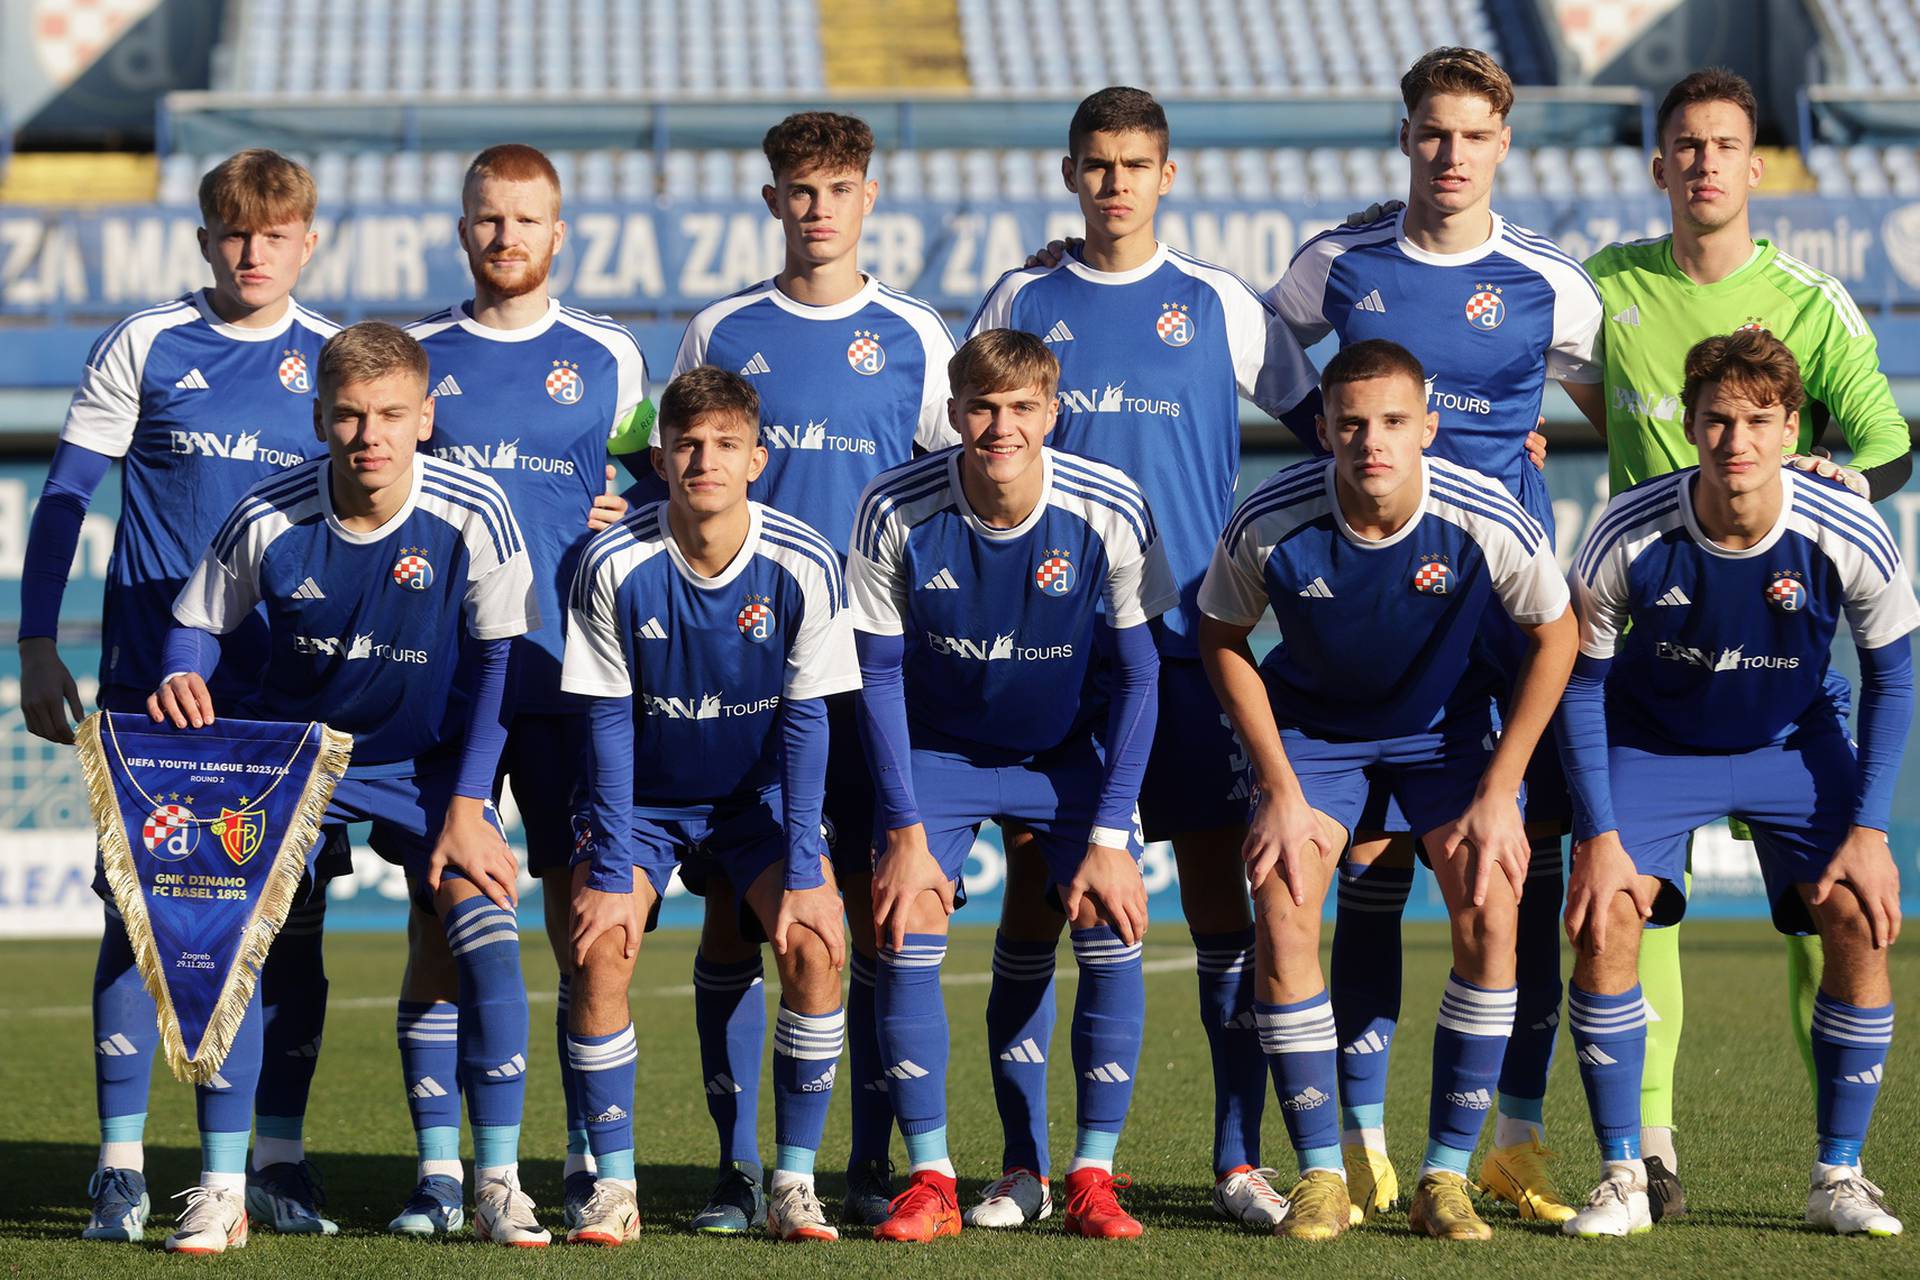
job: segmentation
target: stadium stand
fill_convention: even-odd
[[[1853,89],[1911,91],[1920,80],[1920,0],[1810,0],[1811,9],[1825,30],[1831,50],[1826,80],[1829,84]]]

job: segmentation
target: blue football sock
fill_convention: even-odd
[[[97,1107],[103,1144],[137,1144],[142,1142],[152,1066],[159,1039],[156,1005],[144,986],[119,913],[108,903],[104,930],[96,964],[92,1001]]]
[[[530,1027],[515,916],[480,894],[451,906],[444,918],[446,938],[459,971],[458,1061],[474,1144],[477,1171],[515,1165],[524,1098]]]
[[[1043,1177],[1049,1174],[1047,1099],[1047,1059],[1056,1018],[1054,977],[1057,943],[1011,939],[997,932],[986,1015],[990,1072],[1003,1135],[1003,1170],[1025,1168]]]
[[[461,1118],[458,1040],[459,1021],[458,1006],[447,1002],[399,1001],[395,1029],[419,1160],[458,1160],[458,1137]],[[452,1133],[452,1151],[448,1154],[446,1136]]]
[[[1450,974],[1438,1011],[1432,1061],[1428,1148],[1423,1171],[1442,1169],[1465,1175],[1481,1129],[1494,1103],[1493,1095],[1515,1016],[1517,988],[1486,989]]]
[[[1860,1007],[1835,998],[1822,991],[1816,995],[1812,1025],[1812,1047],[1816,1072],[1816,1111],[1819,1161],[1824,1164],[1858,1166],[1882,1078],[1884,1063],[1892,1039],[1894,1006]]]
[[[1077,1159],[1110,1159],[1130,1106],[1143,1033],[1145,996],[1141,943],[1128,945],[1109,927],[1103,925],[1071,932],[1071,944],[1080,971],[1071,1027],[1072,1055],[1076,1078]]]
[[[899,952],[883,947],[879,954],[876,1009],[890,1097],[911,1159],[916,1164],[928,1161],[935,1131],[939,1134],[940,1159],[945,1159],[946,1082],[950,1045],[948,1021],[940,981],[940,969],[948,946],[945,935],[907,934]]]
[[[1344,1127],[1382,1129],[1392,1039],[1396,1031],[1402,996],[1402,919],[1413,877],[1413,868],[1375,864],[1367,866],[1342,865],[1338,870],[1336,922],[1331,947],[1329,983],[1340,1050],[1336,1065]]]
[[[561,1080],[567,1141],[566,1171],[570,1174],[579,1168],[589,1168],[591,1162],[586,1111],[580,1096],[578,1079],[569,1050],[568,1021],[570,1006],[571,975],[562,972],[557,978],[556,1040]]]
[[[839,1058],[845,1044],[845,1009],[813,1016],[794,1012],[782,1002],[778,1010],[774,1035],[773,1075],[775,1112],[776,1170],[811,1175],[824,1130]]]
[[[1241,1166],[1260,1166],[1261,1126],[1267,1085],[1265,1061],[1253,1015],[1254,976],[1253,929],[1249,928],[1218,934],[1190,932],[1196,952],[1200,1018],[1207,1038],[1214,1085],[1214,1165],[1216,1177]]]
[[[758,1094],[766,1025],[765,992],[761,956],[730,964],[714,964],[696,952],[693,969],[695,1023],[708,1110],[717,1130],[722,1162],[761,1163],[757,1141]]]
[[[1640,1158],[1640,1091],[1646,1051],[1646,1007],[1639,984],[1618,995],[1594,995],[1573,984],[1568,990],[1568,1012],[1581,1076],[1588,1100],[1594,1129],[1605,1163]]]
[[[196,1110],[202,1150],[202,1173],[245,1175],[246,1157],[262,1060],[263,1015],[257,990],[212,1083],[196,1086]]]
[[[606,1036],[570,1035],[566,1042],[566,1055],[573,1070],[588,1137],[599,1177],[629,1182],[635,1178],[632,1110],[635,1103],[637,1046],[631,1023]]]
[[[1335,1101],[1337,1044],[1334,1018],[1328,993],[1324,989],[1310,998],[1283,1006],[1258,1001],[1254,1006],[1261,1045],[1265,1052],[1300,1172],[1317,1169],[1344,1171]]]
[[[324,967],[323,943],[326,897],[324,889],[311,892],[307,900],[289,912],[261,971],[260,988],[264,1018],[262,1070],[255,1103],[262,1137],[300,1138],[315,1070],[322,1043],[329,986]]]
[[[1561,913],[1564,895],[1563,850],[1559,837],[1534,841],[1524,893],[1518,906],[1516,946],[1518,997],[1512,1034],[1499,1072],[1499,1114],[1526,1121],[1539,1130],[1544,1098],[1559,1029],[1563,988],[1560,975]]]
[[[849,980],[845,1011],[849,1075],[850,1130],[849,1167],[888,1159],[894,1120],[879,1042],[875,1002],[876,959],[849,947]]]

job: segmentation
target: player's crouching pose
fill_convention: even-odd
[[[846,1032],[839,973],[844,955],[842,909],[820,828],[829,734],[824,699],[859,686],[839,557],[809,526],[747,499],[748,486],[765,465],[756,392],[735,373],[701,365],[672,380],[661,400],[654,455],[670,497],[634,510],[587,546],[574,587],[561,687],[589,699],[594,751],[588,835],[576,852],[572,934],[573,986],[567,1051],[578,1082],[599,1180],[568,1239],[610,1246],[631,1242],[639,1233],[632,1135],[637,1049],[626,996],[642,934],[678,859],[702,851],[743,891],[737,907],[773,942],[783,987],[775,1034],[775,1158],[766,1223],[769,1234],[786,1241],[838,1239],[814,1191],[813,1171]]]
[[[1202,657],[1252,761],[1256,800],[1244,852],[1258,920],[1256,1019],[1302,1174],[1278,1233],[1304,1240],[1332,1239],[1348,1228],[1350,1209],[1335,1108],[1335,1022],[1318,960],[1322,900],[1372,784],[1390,790],[1422,840],[1453,921],[1453,968],[1437,1015],[1427,1151],[1409,1217],[1415,1232],[1450,1239],[1486,1239],[1492,1233],[1472,1209],[1465,1172],[1492,1098],[1515,1011],[1517,901],[1527,872],[1528,845],[1518,804],[1524,770],[1561,694],[1575,654],[1565,585],[1542,529],[1495,480],[1420,452],[1435,436],[1421,364],[1395,343],[1372,339],[1345,347],[1322,371],[1321,442],[1334,456],[1286,467],[1261,485],[1228,524],[1200,592]],[[1495,673],[1472,653],[1494,597],[1527,638],[1528,650],[1503,728],[1494,720]],[[1246,639],[1270,606],[1285,638],[1257,668]]]
[[[509,639],[538,626],[529,559],[506,498],[491,479],[415,452],[433,430],[427,357],[416,341],[394,326],[367,322],[339,332],[319,352],[315,424],[329,454],[255,485],[229,515],[176,602],[160,670],[169,673],[147,705],[179,727],[211,725],[216,712],[205,682],[220,654],[216,641],[265,609],[269,655],[260,690],[229,709],[249,718],[324,722],[355,737],[352,763],[329,804],[326,822],[374,821],[376,847],[401,857],[415,902],[439,916],[459,968],[460,1077],[473,1130],[476,1168],[475,1235],[503,1244],[544,1246],[549,1238],[518,1185],[517,1155],[529,1018],[513,910],[517,867],[488,801],[498,758]],[[210,1253],[246,1243],[247,1219],[239,1196],[204,1177],[167,1249]],[[259,1031],[244,1031],[221,1071],[235,1096],[250,1101],[260,1062]],[[425,1179],[460,1171],[456,1145],[447,1170],[424,1169]],[[456,1177],[449,1226],[461,1218]]]
[[[1576,847],[1565,922],[1577,953],[1569,1015],[1605,1175],[1565,1232],[1585,1237],[1626,1235],[1651,1227],[1638,1107],[1647,1022],[1637,971],[1639,927],[1677,923],[1685,909],[1683,870],[1691,831],[1729,813],[1751,826],[1779,930],[1820,933],[1827,958],[1812,1021],[1818,1143],[1805,1220],[1842,1234],[1895,1235],[1903,1228],[1858,1166],[1894,1026],[1886,950],[1900,932],[1899,882],[1885,833],[1913,701],[1909,639],[1920,613],[1896,544],[1870,504],[1838,483],[1781,469],[1797,438],[1803,386],[1790,350],[1763,330],[1703,340],[1688,353],[1682,397],[1687,435],[1700,465],[1640,484],[1615,498],[1584,540],[1573,574],[1582,657],[1568,689],[1561,733],[1576,804]],[[1851,626],[1862,672],[1857,755],[1822,686],[1841,613]]]
[[[848,562],[863,681],[860,720],[880,802],[873,905],[879,945],[877,1011],[883,1060],[911,1165],[911,1182],[874,1234],[882,1240],[923,1241],[960,1232],[956,1179],[945,1142],[948,1029],[939,975],[964,862],[983,820],[1017,821],[1033,833],[1046,862],[1048,889],[1068,918],[1081,977],[1071,1026],[1079,1134],[1067,1186],[1066,1231],[1095,1238],[1136,1237],[1142,1228],[1116,1200],[1112,1161],[1129,1105],[1145,1017],[1141,945],[1147,913],[1134,811],[1157,714],[1158,657],[1147,623],[1176,604],[1177,594],[1145,497],[1120,470],[1042,446],[1057,414],[1058,362],[1035,335],[1000,329],[972,337],[950,362],[951,420],[963,443],[883,473],[863,495]],[[1110,644],[1115,656],[1109,700],[1084,697],[1095,643]]]

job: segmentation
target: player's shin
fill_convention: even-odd
[[[264,1019],[262,1068],[256,1103],[256,1133],[251,1168],[259,1171],[275,1164],[300,1164],[305,1158],[303,1130],[311,1085],[321,1048],[329,987],[324,969],[323,940],[326,900],[323,886],[311,892],[307,900],[290,911],[264,965],[260,981]]]
[[[760,1163],[757,1141],[757,1104],[766,1022],[762,960],[757,950],[749,959],[732,962],[715,962],[696,952],[693,970],[695,1020],[708,1110],[718,1133],[722,1166],[740,1161],[757,1167]]]
[[[563,1179],[583,1173],[593,1175],[598,1171],[589,1136],[588,1112],[581,1092],[580,1077],[569,1048],[569,1020],[571,1001],[572,974],[563,972],[558,975],[555,1024],[567,1137]]]
[[[200,1186],[237,1196],[244,1196],[247,1150],[262,1057],[263,1014],[257,992],[212,1083],[196,1086],[196,1105],[201,1151]]]
[[[1488,1111],[1514,1024],[1517,995],[1515,987],[1491,989],[1465,980],[1451,973],[1437,1015],[1432,1064],[1428,1146],[1420,1173],[1447,1171],[1464,1177]]]
[[[144,986],[119,914],[109,903],[95,973],[92,1001],[96,1092],[101,1138],[97,1167],[140,1171],[144,1169],[143,1138],[153,1060],[159,1037],[155,1003]]]
[[[1002,1170],[1025,1169],[1043,1178],[1049,1174],[1049,1148],[1047,1128],[1047,1062],[1056,1016],[1054,977],[1057,942],[1010,938],[1003,932],[996,934],[991,983],[986,1012],[990,1072],[1004,1136]],[[1084,984],[1079,998],[1087,996]]]
[[[849,978],[845,1009],[847,1036],[847,1062],[851,1088],[847,1089],[851,1116],[848,1164],[850,1168],[886,1161],[893,1128],[893,1111],[889,1100],[885,1064],[880,1048],[875,1002],[878,963],[874,955],[861,952],[857,938],[848,948]]]
[[[1892,1037],[1894,1008],[1891,1002],[1869,1007],[1852,1003],[1822,991],[1816,996],[1812,1027],[1812,1048],[1816,1066],[1817,1166],[1859,1167],[1862,1149],[1877,1098]]]
[[[1639,1164],[1641,1154],[1639,1101],[1641,1076],[1646,1052],[1646,1006],[1638,983],[1619,993],[1605,994],[1583,990],[1578,974],[1568,996],[1569,1022],[1603,1164]]]
[[[1107,925],[1072,930],[1071,941],[1080,976],[1072,1021],[1072,1054],[1076,1080],[1077,1139],[1072,1169],[1097,1168],[1111,1172],[1114,1152],[1130,1105],[1143,1031],[1145,996],[1141,944],[1128,945]]]
[[[611,1032],[599,1035],[577,1030],[566,1037],[567,1059],[574,1073],[580,1104],[584,1113],[589,1145],[599,1180],[614,1182],[632,1193],[636,1188],[634,1165],[632,1113],[636,1078],[637,1046],[633,1026],[629,1020]]]
[[[1376,861],[1369,865],[1343,864],[1338,872],[1336,921],[1331,950],[1330,989],[1340,1047],[1337,1063],[1343,1144],[1385,1152],[1384,1114],[1391,1043],[1396,1030],[1402,991],[1402,917],[1412,881],[1413,868]]]
[[[846,1017],[842,1007],[818,1014],[804,1014],[790,1008],[783,997],[775,1024],[773,1069],[776,1154],[769,1190],[777,1194],[789,1183],[802,1182],[812,1185],[816,1153],[822,1141],[839,1059],[845,1043]]]
[[[1544,1139],[1544,1097],[1560,1024],[1563,989],[1560,972],[1561,911],[1564,894],[1562,838],[1552,836],[1533,839],[1524,895],[1518,904],[1517,959],[1518,997],[1512,1033],[1500,1071],[1495,1147],[1507,1147]]]
[[[1255,1008],[1259,1036],[1302,1176],[1316,1169],[1344,1174],[1335,1102],[1337,1042],[1330,999],[1324,988],[1303,999],[1282,1004],[1257,1002]]]
[[[459,1146],[461,1110],[458,1042],[459,1006],[445,1001],[400,1001],[395,1028],[410,1114],[415,1132],[419,1177],[444,1176],[460,1181],[463,1175]]]
[[[949,1027],[939,979],[948,941],[944,935],[908,933],[899,951],[883,946],[879,954],[876,1008],[889,1091],[913,1171],[929,1170],[950,1178],[955,1176],[946,1145],[946,1078],[950,1047]]]
[[[518,1187],[518,1145],[524,1098],[526,1059],[529,1037],[528,1004],[521,968],[517,925],[514,915],[477,892],[443,909],[445,934],[459,973],[459,1067],[473,1134],[477,1186],[498,1178]]]

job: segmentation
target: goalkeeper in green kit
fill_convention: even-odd
[[[1743,78],[1721,68],[1691,74],[1670,89],[1658,112],[1652,178],[1670,199],[1672,235],[1606,247],[1585,263],[1606,308],[1595,356],[1604,360],[1605,429],[1612,492],[1695,463],[1699,452],[1684,437],[1680,396],[1686,352],[1702,338],[1749,328],[1762,328],[1783,341],[1799,362],[1809,400],[1820,401],[1838,422],[1852,455],[1847,467],[1813,454],[1818,428],[1806,413],[1792,465],[1838,479],[1876,501],[1902,487],[1911,473],[1909,429],[1880,370],[1875,336],[1840,282],[1750,234],[1748,199],[1762,179],[1762,161],[1754,152],[1757,112],[1753,91]],[[1673,1077],[1683,1010],[1677,927],[1643,933],[1639,973],[1650,1013],[1641,1108],[1653,1218],[1685,1212],[1673,1142]],[[1811,1074],[1810,1020],[1821,968],[1819,939],[1788,937],[1791,1025]]]

